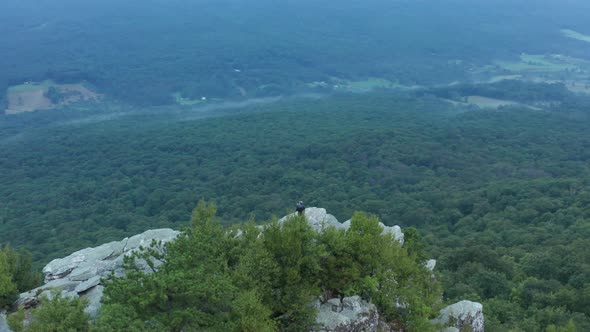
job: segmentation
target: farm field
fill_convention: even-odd
[[[53,109],[57,107],[80,101],[100,100],[100,95],[92,91],[81,84],[57,84],[51,81],[45,81],[40,83],[30,82],[8,88],[7,92],[8,106],[4,113],[9,114],[17,114],[36,111]],[[51,90],[54,96],[48,94]]]
[[[579,68],[577,66],[569,62],[567,57],[562,57],[558,55],[552,55],[554,56],[546,55],[520,54],[520,61],[495,61],[494,63],[502,69],[514,72],[559,72],[569,70],[575,70]]]

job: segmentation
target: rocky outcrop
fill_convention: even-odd
[[[124,257],[129,255],[143,247],[147,247],[154,241],[160,241],[164,243],[175,239],[179,233],[171,229],[159,229],[155,230],[149,230],[141,234],[119,241],[112,242],[93,248],[82,249],[64,258],[52,260],[43,270],[45,277],[45,284],[42,286],[20,295],[16,304],[27,309],[34,307],[39,303],[39,298],[44,295],[51,296],[51,290],[61,291],[63,297],[78,297],[87,298],[89,302],[86,312],[93,317],[97,315],[103,288],[101,284],[101,278],[107,277],[112,271],[116,275],[123,275],[123,269]]]
[[[434,271],[434,270],[436,266],[437,261],[433,259],[429,259],[431,260],[426,261],[425,266],[429,271]]]
[[[97,276],[106,276],[112,271],[119,274],[123,272],[121,269],[123,264],[123,258],[141,247],[146,247],[150,245],[153,240],[167,242],[176,238],[179,232],[169,229],[159,229],[155,230],[149,230],[141,234],[119,241],[112,242],[93,248],[87,248],[76,252],[64,258],[52,260],[43,270],[46,283],[55,280],[67,280],[75,282],[82,282]]]
[[[148,230],[147,232],[123,240],[112,242],[93,248],[87,248],[76,252],[64,258],[53,260],[43,270],[45,277],[45,285],[22,294],[16,304],[27,309],[37,306],[42,295],[52,296],[52,291],[60,291],[63,297],[80,297],[88,300],[88,305],[85,310],[91,317],[96,317],[100,308],[104,287],[100,281],[112,273],[121,277],[125,272],[123,268],[124,257],[129,255],[143,247],[149,246],[153,240],[167,242],[174,240],[180,232],[169,229]],[[353,331],[395,331],[390,326],[380,321],[378,311],[374,304],[364,301],[358,295],[341,299],[331,299],[323,303],[316,302],[318,313],[316,321],[319,331],[328,332]],[[442,310],[440,316],[434,322],[446,327],[446,332],[456,331],[468,326],[475,332],[483,332],[483,316],[481,304],[468,301],[461,301]],[[333,216],[327,213],[324,208],[306,208],[305,216],[310,225],[316,230],[321,232],[328,227],[347,230],[351,225],[351,220],[341,223]],[[389,233],[403,246],[404,236],[399,226],[386,226],[380,223],[384,233]],[[9,331],[4,314],[0,313],[0,332]],[[424,264],[430,270],[434,269],[437,261],[431,260]],[[296,214],[291,214],[280,219],[280,224]],[[139,266],[144,267],[146,272],[152,271],[140,261]]]
[[[461,331],[465,329],[472,332],[484,332],[484,324],[483,307],[480,303],[464,300],[451,305],[441,310],[438,318],[432,322],[448,327],[444,332]]]
[[[342,301],[338,298],[331,299],[322,304],[317,303],[318,314],[316,320],[318,327],[317,331],[328,332],[359,332],[363,331],[370,332],[377,331],[377,327],[379,323],[379,315],[377,309],[374,305],[363,300],[357,295],[352,297],[345,297]]]
[[[333,216],[327,213],[326,209],[322,208],[311,207],[306,209],[304,214],[308,222],[314,230],[322,232],[321,231],[329,227],[334,227],[337,229],[349,229],[351,224],[351,219],[341,223]],[[383,229],[383,233],[389,233],[393,235],[394,239],[398,241],[402,246],[404,242],[404,235],[399,226],[387,226],[380,222],[379,224]],[[296,213],[294,213],[279,219],[279,223],[282,223],[288,219],[296,215]]]
[[[0,311],[0,332],[9,332],[10,330],[7,323],[6,317],[6,313],[2,311]]]

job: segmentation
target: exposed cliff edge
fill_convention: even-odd
[[[142,247],[148,246],[154,241],[168,242],[174,240],[180,232],[169,229],[148,230],[141,234],[119,241],[112,242],[93,248],[83,249],[63,258],[51,261],[43,270],[46,282],[43,286],[21,294],[15,305],[28,309],[33,308],[39,304],[39,298],[43,295],[50,295],[52,290],[61,291],[63,296],[84,298],[89,301],[85,311],[92,317],[97,317],[104,288],[101,279],[113,273],[117,276],[124,275],[123,264],[124,258]],[[352,331],[395,331],[380,321],[378,311],[374,304],[364,301],[358,296],[316,302],[318,330],[327,332]],[[469,326],[473,332],[484,332],[482,305],[474,302],[462,301],[442,310],[439,318],[433,321],[444,326],[451,326],[445,331],[457,331]],[[304,213],[309,224],[318,232],[330,227],[341,229],[349,229],[351,220],[341,223],[322,208],[308,208]],[[380,224],[384,233],[391,233],[394,239],[403,245],[404,241],[404,234],[399,226],[387,226]],[[0,332],[9,331],[4,321],[5,317],[0,314]],[[432,270],[436,263],[433,259],[426,263],[426,267]],[[285,222],[291,215],[280,218],[279,223]],[[149,273],[150,268],[145,265],[144,270]]]
[[[457,332],[466,330],[475,332],[484,331],[484,323],[483,308],[482,304],[476,302],[466,301],[464,300],[449,306],[441,310],[440,315],[434,322],[446,326],[450,324],[454,325],[443,332]]]
[[[39,302],[39,298],[43,295],[48,295],[51,290],[60,290],[64,296],[88,298],[89,303],[86,312],[92,317],[96,316],[100,307],[100,300],[102,296],[103,287],[100,279],[106,277],[113,271],[116,276],[125,273],[122,269],[124,258],[140,248],[149,246],[153,240],[167,242],[175,239],[179,232],[171,229],[158,229],[150,230],[138,235],[118,241],[110,242],[94,248],[83,249],[64,258],[52,260],[43,270],[45,277],[45,284],[28,292],[20,294],[17,305],[27,308],[35,307]]]
[[[351,221],[350,219],[342,223],[339,222],[334,216],[327,213],[326,209],[322,208],[311,207],[305,210],[305,217],[314,230],[319,231],[329,227],[334,227],[337,229],[350,229]],[[404,235],[399,226],[387,226],[380,222],[379,224],[383,229],[383,233],[391,233],[395,239],[402,245],[404,244]],[[279,219],[279,223],[281,223],[295,215],[295,213],[282,217],[284,218]]]

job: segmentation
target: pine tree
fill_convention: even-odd
[[[7,246],[5,249],[0,248],[0,308],[5,308],[10,305],[14,301],[17,294],[17,287],[13,280],[11,272],[11,268],[9,262],[10,250]]]

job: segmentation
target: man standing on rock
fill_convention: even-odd
[[[296,206],[296,213],[297,211],[298,215],[300,215],[304,214],[305,208],[305,207],[302,201],[299,201]]]

